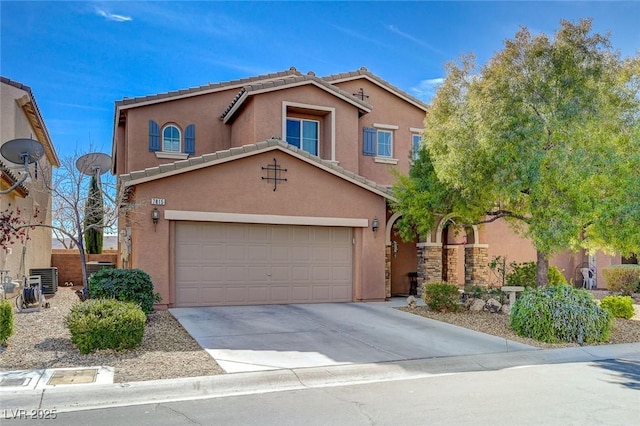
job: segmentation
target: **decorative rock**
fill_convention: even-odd
[[[407,299],[407,303],[409,308],[412,309],[417,307],[417,301],[415,297],[413,296],[409,296]]]
[[[501,310],[502,313],[509,315],[511,310],[511,305],[507,304],[503,304]]]
[[[480,312],[484,309],[485,305],[485,301],[481,299],[474,299],[469,309],[472,312]]]
[[[484,309],[492,313],[496,313],[499,312],[502,307],[502,304],[498,301],[495,299],[491,298],[489,299],[488,299],[485,305]]]

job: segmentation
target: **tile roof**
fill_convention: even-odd
[[[18,178],[12,169],[10,168],[0,159],[0,172],[2,179],[10,187],[18,181]],[[22,197],[27,196],[29,193],[28,188],[23,184],[19,184],[15,189]]]
[[[321,159],[291,145],[280,139],[272,138],[258,143],[246,145],[199,156],[133,172],[119,176],[119,181],[126,186],[131,186],[218,164],[276,149],[294,156],[304,161],[386,198],[393,199],[392,190],[387,186],[379,184],[362,176],[356,174],[330,161]]]
[[[420,100],[407,93],[383,79],[368,71],[366,67],[362,67],[355,71],[336,74],[324,77],[322,79],[330,83],[335,83],[353,80],[361,78],[365,78],[380,86],[426,111],[428,110],[428,105]]]
[[[265,80],[278,79],[290,76],[302,75],[295,67],[291,67],[289,70],[246,78],[215,83],[210,83],[205,85],[145,96],[125,98],[115,103],[116,107],[132,106],[139,103],[143,103],[166,100],[211,92],[237,87],[241,87],[251,83]]]
[[[322,79],[317,77],[311,72],[306,75],[302,75],[288,76],[268,81],[260,81],[250,84],[244,86],[234,98],[231,103],[220,116],[220,119],[226,121],[238,108],[249,95],[277,90],[308,84],[314,84],[335,95],[342,98],[358,107],[362,110],[368,112],[372,111],[372,106],[349,93],[333,85]]]

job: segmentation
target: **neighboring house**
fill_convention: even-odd
[[[504,222],[468,228],[465,235],[454,232],[452,218],[446,216],[436,230],[419,241],[403,243],[393,230],[398,216],[389,209],[394,170],[408,173],[429,106],[364,69],[322,78],[292,68],[288,71],[138,98],[126,98],[115,103],[112,171],[126,190],[129,210],[119,223],[119,263],[121,267],[142,269],[150,274],[164,306],[190,306],[347,301],[380,301],[392,295],[409,293],[409,272],[418,272],[419,282],[447,281],[459,284],[488,282],[487,262],[495,256],[507,254],[509,262],[536,259],[530,242],[515,235]]]
[[[0,195],[0,211],[20,209],[23,220],[51,225],[51,193],[45,189],[44,182],[51,183],[52,167],[59,167],[59,160],[34,96],[29,87],[4,77],[0,77],[0,145],[14,139],[23,138],[38,140],[43,146],[45,154],[37,163],[37,174],[35,170],[36,164],[30,165],[30,178],[7,194]],[[8,275],[15,279],[19,279],[24,275],[28,275],[30,268],[50,267],[51,258],[51,245],[52,231],[44,226],[27,230],[29,238],[24,245],[17,243],[5,250],[0,249],[0,269],[8,270]],[[6,190],[12,187],[19,179],[24,170],[22,166],[9,162],[0,155],[0,190]],[[37,218],[33,219],[34,212],[38,212]]]

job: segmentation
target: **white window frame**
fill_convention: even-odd
[[[419,150],[414,150],[414,137],[418,136],[420,139],[419,145],[420,144],[424,130],[423,128],[418,128],[410,127],[409,130],[412,133],[411,138],[411,150],[412,148],[411,156],[411,160],[413,161],[417,160],[419,154]]]
[[[373,123],[373,127],[377,129],[376,140],[376,157],[374,157],[374,162],[388,164],[398,164],[398,159],[394,158],[394,147],[395,131],[399,129],[399,126],[395,125],[377,123]],[[391,134],[391,149],[390,156],[385,156],[381,155],[378,151],[378,132],[383,132]]]
[[[161,134],[161,147],[163,152],[168,153],[182,153],[182,132],[180,128],[174,124],[170,123],[165,125],[162,129]],[[178,133],[178,150],[169,150],[165,149],[165,131],[171,127],[176,129]],[[172,143],[174,142],[172,139]]]
[[[297,118],[288,116],[288,109],[291,107],[312,110],[328,112],[328,119],[330,123],[330,131],[328,136],[330,140],[330,161],[337,163],[335,155],[336,151],[336,108],[317,105],[307,104],[294,102],[282,101],[282,111],[281,115],[282,119],[282,131],[283,139],[286,140],[286,124],[288,118]],[[318,155],[320,155],[320,145],[318,147]],[[320,144],[320,137],[318,143]],[[320,134],[320,127],[319,132]]]

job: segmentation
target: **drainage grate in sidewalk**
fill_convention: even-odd
[[[27,377],[23,378],[13,378],[5,377],[1,379],[0,380],[0,387],[13,387],[26,386],[30,383],[31,379],[31,378]]]
[[[79,384],[83,384],[94,383],[98,374],[98,368],[89,368],[91,369],[67,370],[55,370],[47,382],[47,385]]]

